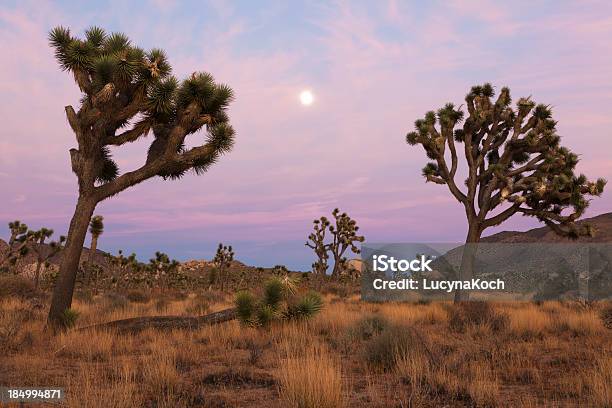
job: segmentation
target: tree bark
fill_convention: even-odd
[[[477,245],[480,240],[480,237],[482,232],[480,226],[474,222],[469,226],[468,233],[463,250],[462,258],[459,273],[458,280],[468,280],[472,279],[475,256],[477,251]],[[456,289],[454,295],[454,302],[455,304],[460,302],[469,300],[469,293],[460,289]]]
[[[70,225],[65,246],[63,250],[63,254],[60,266],[58,279],[54,289],[48,319],[48,325],[54,329],[63,327],[63,314],[65,310],[70,308],[81,255],[89,223],[95,209],[97,202],[91,197],[81,195],[78,200]]]
[[[119,320],[109,322],[80,328],[78,330],[96,329],[99,330],[115,330],[120,333],[135,333],[147,329],[169,330],[180,329],[197,329],[204,326],[222,323],[236,319],[236,308],[230,308],[202,316],[194,317],[172,316],[160,316],[138,317]]]

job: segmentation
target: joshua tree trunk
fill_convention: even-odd
[[[472,279],[473,273],[474,262],[477,249],[477,245],[480,240],[481,232],[482,234],[481,227],[475,223],[471,223],[468,230],[468,233],[464,247],[462,257],[459,273],[458,280],[468,280]],[[469,292],[464,291],[457,289],[454,295],[454,303],[457,303],[469,300]]]
[[[95,209],[97,202],[93,198],[85,196],[80,196],[77,202],[74,214],[72,218],[60,266],[58,279],[54,289],[50,310],[48,318],[48,322],[51,327],[60,327],[62,324],[62,317],[65,310],[71,307],[72,297],[81,254],[89,223]]]

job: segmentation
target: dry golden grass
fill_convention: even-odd
[[[284,344],[288,356],[281,361],[279,370],[281,398],[285,401],[288,407],[301,408],[338,408],[344,406],[343,388],[340,365],[336,358],[332,357],[323,347],[312,347],[305,353],[299,353],[293,354],[291,344]]]
[[[612,333],[602,322],[603,305],[588,306],[570,303],[546,302],[540,305],[524,302],[474,306],[466,311],[447,303],[415,304],[366,304],[353,297],[344,300],[328,294],[324,311],[310,321],[275,325],[266,330],[244,327],[235,322],[188,331],[161,332],[150,330],[134,335],[122,335],[103,330],[72,331],[53,337],[44,332],[45,309],[33,309],[27,300],[8,297],[0,301],[0,347],[3,353],[0,375],[8,384],[28,386],[61,386],[68,390],[67,407],[180,407],[261,406],[263,402],[270,407],[412,406],[419,407],[459,406],[494,407],[584,406],[601,407],[612,406]],[[187,297],[165,297],[161,306],[159,297],[134,297],[138,302],[127,301],[117,296],[101,296],[75,301],[73,307],[81,313],[76,325],[82,327],[105,321],[142,315],[183,315],[190,311],[219,310],[231,305],[231,299],[191,294]]]

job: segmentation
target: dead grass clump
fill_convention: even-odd
[[[562,314],[556,316],[553,320],[553,330],[558,333],[568,332],[574,336],[590,336],[599,334],[605,330],[603,322],[594,310],[587,310],[579,312],[569,310]]]
[[[128,307],[129,303],[128,299],[125,296],[115,292],[109,292],[104,295],[103,302],[103,309],[108,312],[124,309]]]
[[[126,297],[130,302],[139,303],[147,303],[149,302],[151,298],[149,293],[148,293],[143,290],[132,290],[127,293]]]
[[[612,329],[612,302],[606,302],[606,303],[602,308],[600,311],[600,317],[604,325],[607,329]]]
[[[154,308],[156,312],[161,313],[167,313],[167,312],[169,308],[170,304],[169,300],[164,297],[161,298],[155,301]]]
[[[185,314],[190,315],[203,315],[207,314],[210,310],[210,305],[208,301],[200,296],[197,296],[191,299],[190,299],[185,309]]]
[[[387,328],[388,328],[389,324],[388,320],[382,316],[374,314],[374,315],[367,316],[358,321],[350,330],[351,334],[362,340],[368,340],[374,336],[379,334]]]
[[[82,366],[75,377],[70,379],[67,385],[67,390],[73,390],[73,392],[67,392],[68,405],[76,407],[89,408],[130,408],[142,406],[143,402],[134,365],[125,364],[115,367],[111,381],[100,381],[104,376],[104,372],[102,368],[95,366]]]
[[[221,292],[213,290],[206,290],[208,291],[203,291],[198,294],[197,296],[204,301],[208,302],[210,304],[220,303],[224,301],[225,297],[224,296]]]
[[[490,328],[492,332],[499,332],[505,329],[508,324],[508,316],[495,310],[490,304],[484,301],[467,301],[451,307],[449,311],[449,326],[453,331],[463,333],[471,326],[486,326]]]
[[[387,328],[364,345],[364,358],[367,364],[371,367],[389,371],[394,369],[398,359],[408,358],[415,353],[421,353],[423,344],[421,339],[412,328],[394,325]]]
[[[6,352],[18,350],[24,341],[28,342],[23,336],[22,329],[26,323],[35,319],[35,313],[27,306],[26,302],[14,298],[0,302],[0,351]]]
[[[341,374],[339,363],[320,347],[312,349],[307,355],[297,356],[291,356],[280,362],[280,395],[289,407],[300,408],[336,408],[344,406],[343,390]]]
[[[113,356],[113,346],[115,339],[115,334],[108,331],[100,331],[85,330],[81,331],[71,331],[60,334],[57,344],[57,349],[54,353],[60,357],[64,357],[80,359],[90,362],[103,362],[110,361]]]
[[[584,376],[585,385],[589,392],[587,394],[594,406],[608,407],[612,406],[612,357],[607,356],[597,361],[593,368],[589,370]]]
[[[144,387],[147,397],[154,402],[154,406],[171,406],[172,401],[179,397],[181,392],[181,377],[177,369],[176,354],[176,349],[169,344],[163,337],[155,337],[150,346],[150,354],[143,361],[142,372]]]
[[[471,400],[479,407],[487,407],[496,406],[499,399],[499,384],[493,373],[481,364],[473,364],[470,368],[470,378],[467,387],[467,392],[469,395]]]
[[[30,299],[39,296],[39,292],[34,287],[33,283],[28,279],[22,276],[7,274],[2,274],[0,277],[0,299],[5,299],[9,297],[17,297],[25,299]]]
[[[510,332],[520,339],[528,341],[537,338],[543,338],[547,332],[552,328],[553,321],[550,315],[539,309],[539,306],[535,305],[529,305],[523,308],[512,309],[509,313],[510,321]]]

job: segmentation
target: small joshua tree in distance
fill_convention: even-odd
[[[362,242],[366,239],[362,236],[356,235],[359,228],[354,220],[345,212],[341,213],[339,209],[335,208],[332,212],[332,216],[335,222],[334,224],[324,216],[317,220],[313,221],[313,227],[314,231],[309,235],[306,246],[313,249],[318,259],[312,266],[314,273],[320,276],[325,276],[328,266],[329,252],[331,252],[334,262],[334,266],[332,272],[332,277],[338,277],[341,272],[346,265],[346,259],[344,255],[349,248],[355,253],[360,253],[360,249],[355,244],[355,242]],[[330,232],[332,240],[328,243],[325,242],[327,229]]]
[[[225,287],[225,282],[227,278],[227,271],[231,264],[234,258],[234,254],[232,246],[226,246],[220,243],[218,247],[214,258],[213,259],[213,263],[216,269],[217,277],[220,282],[220,288],[222,292]]]
[[[511,105],[510,89],[503,87],[496,100],[493,87],[489,84],[473,87],[465,98],[468,115],[460,127],[465,112],[449,103],[436,112],[431,111],[415,122],[415,130],[406,135],[407,144],[422,146],[431,161],[422,170],[426,181],[447,186],[450,192],[464,207],[468,223],[466,246],[460,269],[461,279],[469,279],[472,273],[474,244],[478,243],[484,230],[502,223],[515,214],[534,217],[551,228],[556,234],[574,239],[593,234],[592,226],[575,223],[583,214],[589,203],[587,196],[600,196],[607,181],[600,179],[594,182],[574,172],[579,157],[561,144],[550,106],[533,102],[530,97],[519,99],[514,109]],[[455,181],[459,163],[459,150],[455,144],[463,144],[462,154],[465,158],[467,177],[464,190]],[[468,298],[457,291],[454,300],[459,301]]]
[[[99,237],[103,234],[104,230],[104,220],[103,216],[99,215],[94,215],[91,219],[89,225],[89,231],[91,235],[91,241],[89,254],[88,265],[89,269],[88,274],[89,278],[93,272],[92,268],[94,264],[95,256],[97,249],[97,245]]]
[[[313,272],[318,276],[322,276],[326,275],[328,267],[328,261],[329,257],[328,252],[328,246],[325,242],[326,231],[330,225],[330,221],[324,216],[313,221],[313,227],[314,231],[309,235],[308,240],[304,245],[314,250],[317,260],[312,264]]]
[[[65,107],[66,117],[76,139],[77,147],[70,150],[71,166],[78,180],[78,198],[70,226],[57,282],[54,289],[48,319],[50,328],[61,328],[63,311],[70,308],[80,256],[90,220],[98,203],[150,178],[179,179],[191,169],[197,174],[205,173],[221,156],[232,149],[234,136],[226,110],[233,97],[231,87],[216,83],[211,74],[195,72],[181,82],[171,75],[171,66],[162,50],[156,49],[146,51],[132,44],[126,36],[120,33],[109,34],[96,26],[86,30],[84,39],[73,36],[68,28],[57,27],[49,33],[50,44],[62,70],[71,72],[82,94],[79,108]],[[154,134],[145,159],[139,168],[121,174],[111,155],[110,147],[119,148],[142,139],[150,133]],[[205,128],[205,135],[195,147],[187,147],[187,137]]]
[[[43,227],[39,230],[33,232],[33,238],[32,248],[37,256],[37,263],[35,273],[35,287],[37,290],[39,286],[41,269],[43,264],[47,268],[49,264],[48,260],[54,256],[62,250],[62,246],[66,239],[65,235],[60,236],[59,241],[53,241],[49,242],[48,246],[45,246],[45,241],[53,235],[54,231]]]
[[[356,235],[359,228],[354,220],[345,212],[341,213],[337,207],[331,212],[335,220],[335,225],[330,225],[329,230],[333,237],[332,241],[329,246],[331,252],[334,260],[334,267],[332,271],[332,276],[337,277],[346,266],[347,259],[343,257],[349,247],[354,254],[359,254],[360,250],[355,244],[355,242],[364,242],[364,236]]]
[[[27,245],[34,240],[34,237],[26,224],[21,222],[20,220],[16,220],[8,223],[10,234],[8,245],[8,250],[0,265],[1,270],[8,270],[15,265],[19,259],[27,254],[29,249]]]

